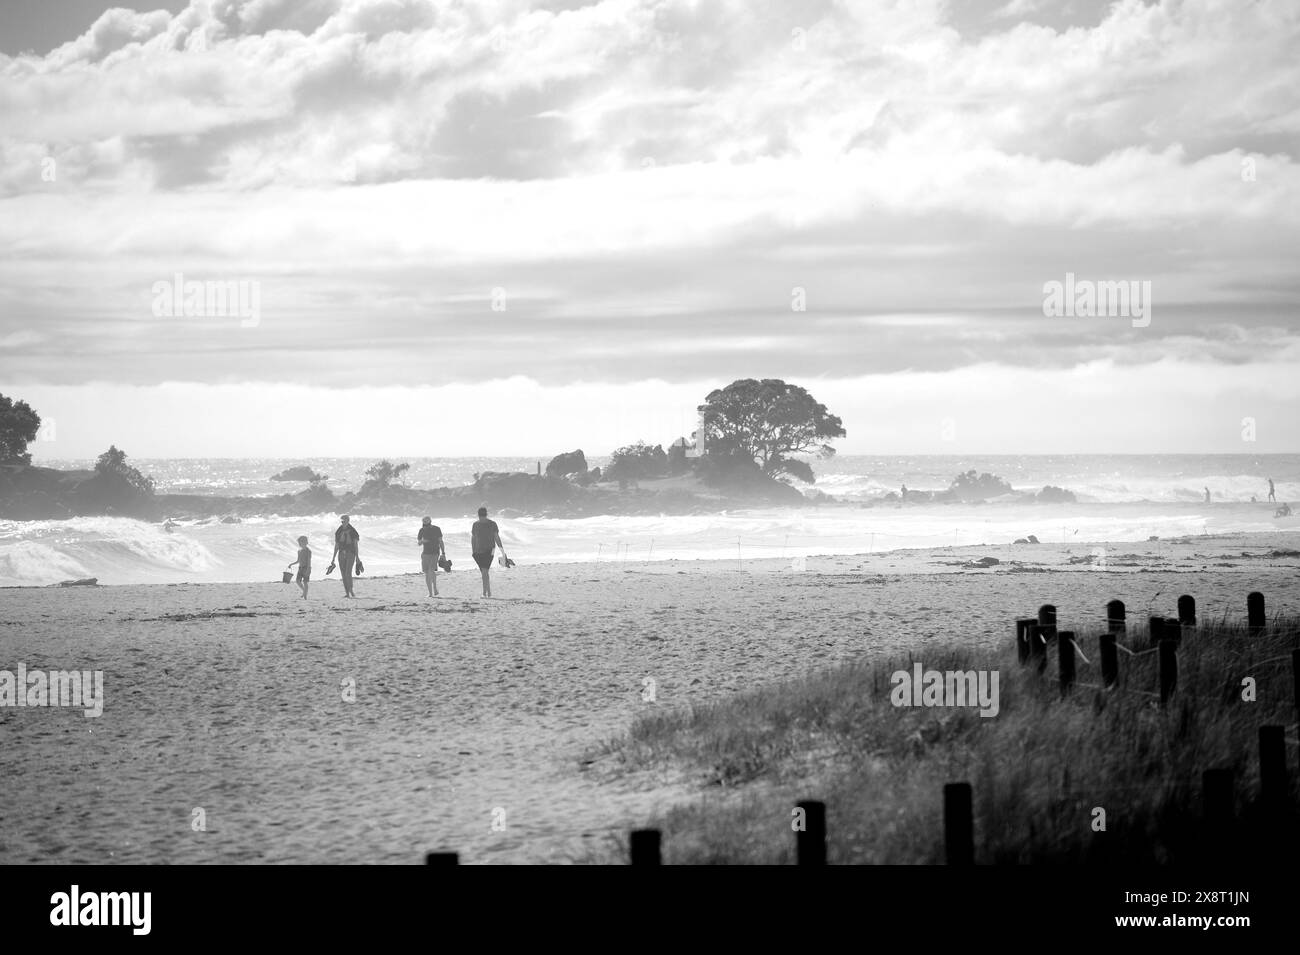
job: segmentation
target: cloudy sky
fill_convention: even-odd
[[[1300,451],[1300,167],[1300,6],[1292,0],[894,0],[513,2],[509,0],[147,0],[148,10],[111,9],[103,0],[7,0],[0,8],[0,393],[25,397],[55,425],[38,458],[91,456],[113,441],[135,456],[539,454],[580,446],[595,454],[639,438],[665,443],[693,427],[693,409],[709,390],[739,377],[781,377],[804,385],[845,420],[844,453]],[[1151,282],[1151,318],[1044,316],[1044,283],[1079,280]],[[182,280],[258,283],[259,317],[155,315],[154,287]]]

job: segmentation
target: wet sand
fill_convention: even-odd
[[[465,863],[575,862],[674,802],[696,795],[683,780],[609,778],[596,754],[601,740],[623,733],[635,717],[659,707],[692,705],[855,657],[957,639],[984,646],[1012,639],[1014,618],[1054,602],[1062,628],[1099,629],[1108,598],[1125,599],[1132,619],[1173,612],[1178,594],[1195,594],[1201,618],[1244,618],[1247,591],[1264,591],[1270,612],[1300,613],[1300,533],[1108,545],[1054,544],[959,548],[806,559],[802,570],[788,560],[527,565],[494,573],[495,599],[483,601],[472,569],[440,577],[441,599],[427,599],[420,576],[358,579],[356,601],[345,601],[337,577],[317,579],[306,603],[291,584],[218,584],[0,589],[0,668],[104,670],[104,715],[87,719],[78,708],[0,708],[0,862],[189,863],[205,862],[417,863],[429,849],[456,849]],[[984,570],[965,565],[983,556],[1000,562]],[[202,808],[206,831],[194,831],[195,810]],[[642,699],[652,679],[656,700]]]

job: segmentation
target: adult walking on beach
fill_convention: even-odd
[[[442,531],[437,525],[433,525],[430,517],[425,516],[422,521],[422,525],[417,535],[417,542],[422,546],[421,563],[425,578],[429,596],[433,597],[438,595],[436,577],[440,560],[446,557]]]
[[[1269,478],[1268,481],[1269,488],[1268,499],[1271,503],[1276,501],[1275,494],[1275,488],[1273,479]]]
[[[487,507],[480,507],[477,512],[478,516],[471,529],[471,549],[473,558],[481,573],[483,590],[482,597],[491,597],[490,575],[494,548],[501,547],[502,557],[508,560],[499,533],[498,525],[487,517]]]
[[[337,563],[340,569],[345,590],[345,597],[354,597],[353,588],[353,579],[354,567],[359,561],[359,533],[350,523],[350,515],[341,515],[339,528],[335,531],[335,546],[331,564]]]

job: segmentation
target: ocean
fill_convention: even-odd
[[[1274,518],[1275,505],[1267,501],[1268,477],[1275,481],[1277,503],[1300,504],[1300,455],[839,456],[812,464],[819,478],[813,487],[845,501],[870,505],[905,484],[911,490],[944,490],[957,473],[972,469],[1002,476],[1018,491],[1053,485],[1075,492],[1075,504],[922,504],[734,510],[705,515],[606,516],[567,520],[512,516],[499,519],[506,548],[518,563],[712,559],[751,560],[987,544],[1003,544],[1031,534],[1045,542],[1116,543],[1177,536],[1300,529],[1300,518]],[[81,518],[60,521],[0,522],[0,586],[41,585],[94,576],[103,584],[273,581],[295,556],[297,536],[307,533],[315,553],[315,579],[322,579],[332,545],[335,514],[285,518],[269,513],[234,524],[186,521],[169,533],[156,524],[121,518]],[[270,497],[303,488],[304,484],[272,482],[270,475],[303,463],[328,476],[336,493],[360,487],[371,459],[132,459],[131,463],[155,478],[159,492]],[[418,519],[365,516],[355,522],[362,536],[362,556],[369,575],[407,573],[419,570]],[[404,482],[415,488],[471,484],[479,471],[535,470],[535,458],[412,458]],[[445,532],[455,571],[472,572],[468,546],[469,521],[463,515],[431,515]],[[87,468],[91,461],[42,460],[34,463],[59,468]]]

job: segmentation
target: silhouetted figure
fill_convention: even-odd
[[[1211,494],[1210,490],[1206,486],[1205,491],[1204,503],[1211,503]]]
[[[433,597],[438,595],[436,578],[440,559],[445,559],[446,555],[442,531],[437,525],[433,525],[430,517],[425,516],[422,521],[422,525],[417,535],[417,543],[422,547],[421,564],[429,596]]]
[[[1274,481],[1269,477],[1268,482],[1269,488],[1268,501],[1276,503]]]
[[[908,490],[905,484],[901,485],[901,500],[905,502],[907,498]]]
[[[483,590],[482,597],[491,597],[490,574],[493,558],[493,552],[496,547],[501,547],[503,560],[508,561],[503,543],[500,538],[498,525],[487,517],[487,507],[479,507],[478,512],[478,520],[472,525],[471,536],[471,547],[473,559],[481,571]]]
[[[350,524],[350,515],[342,515],[340,519],[341,523],[335,534],[335,542],[334,554],[331,561],[331,568],[336,562],[340,569],[345,590],[345,597],[354,597],[353,588],[353,575],[355,566],[359,561],[359,533]]]

